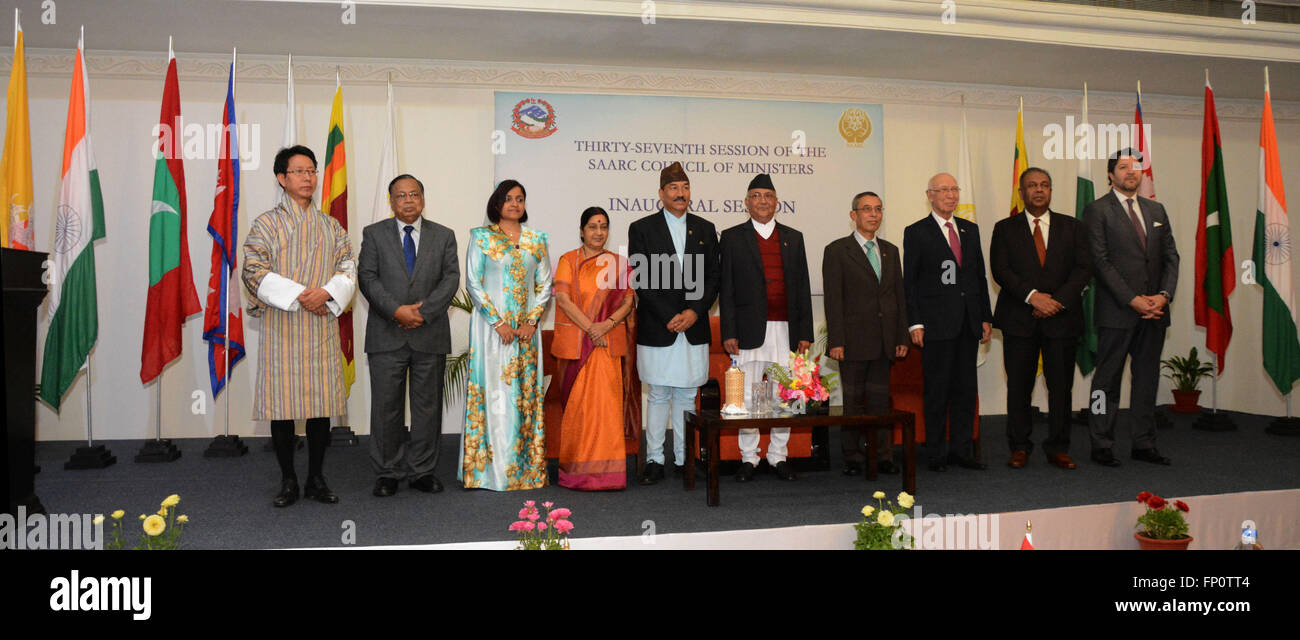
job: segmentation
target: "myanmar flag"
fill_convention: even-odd
[[[1017,118],[1016,136],[1013,163],[1012,193],[1009,216],[1013,216],[1024,210],[1025,206],[1019,193],[1020,179],[1021,175],[1028,167],[1027,152],[1024,139],[1023,110],[1023,100],[1022,98]]]
[[[336,77],[336,92],[333,98],[326,149],[324,179],[322,193],[322,211],[334,218],[346,232],[348,228],[346,156],[344,138],[341,84]],[[355,378],[352,317],[352,312],[350,307],[338,317],[341,347],[344,363],[344,382],[348,393]]]
[[[1281,394],[1289,394],[1295,381],[1300,378],[1300,340],[1297,335],[1295,304],[1291,273],[1291,240],[1281,170],[1267,81],[1261,126],[1258,203],[1252,255],[1256,282],[1262,287],[1264,295],[1262,314],[1262,351],[1264,368]]]
[[[160,374],[164,366],[182,353],[182,325],[185,318],[202,311],[194,284],[186,234],[187,227],[185,185],[181,145],[181,114],[175,54],[169,49],[169,59],[162,102],[157,146],[154,152],[156,160],[149,233],[149,284],[143,336],[141,383],[148,383]]]
[[[33,250],[33,235],[29,215],[34,193],[32,181],[30,130],[28,114],[28,98],[25,65],[25,51],[23,33],[16,19],[14,53],[7,93],[7,118],[3,156],[0,160],[0,246],[25,250]]]
[[[1202,148],[1202,187],[1197,229],[1194,302],[1195,324],[1206,329],[1206,348],[1216,354],[1218,372],[1222,374],[1225,364],[1225,355],[1232,333],[1232,324],[1228,298],[1234,289],[1236,279],[1228,202],[1219,128],[1212,88],[1207,82],[1205,89],[1205,101]]]
[[[50,257],[49,327],[44,347],[41,380],[41,398],[58,411],[63,396],[84,364],[97,338],[97,292],[93,242],[105,237],[104,212],[98,176],[91,143],[88,105],[89,93],[82,43],[80,41],[74,62],[63,153],[62,180],[55,226],[55,238]]]

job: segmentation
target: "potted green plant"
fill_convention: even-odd
[[[1140,549],[1147,550],[1186,550],[1193,539],[1188,533],[1189,527],[1183,515],[1190,510],[1188,505],[1181,500],[1167,501],[1163,498],[1143,490],[1137,496],[1137,501],[1145,506],[1145,511],[1137,520],[1135,527],[1142,529],[1133,536],[1138,540]]]
[[[1213,368],[1212,364],[1199,361],[1197,349],[1193,347],[1186,358],[1174,356],[1162,361],[1162,369],[1168,371],[1164,376],[1172,381],[1174,385],[1172,392],[1176,402],[1169,409],[1176,413],[1196,413],[1201,411],[1198,401],[1200,392],[1197,388],[1200,379],[1209,376]]]

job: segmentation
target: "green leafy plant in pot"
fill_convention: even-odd
[[[1214,365],[1199,360],[1197,349],[1192,347],[1187,357],[1174,356],[1162,361],[1162,369],[1166,371],[1164,377],[1169,378],[1174,384],[1172,391],[1175,402],[1169,409],[1176,413],[1197,413],[1201,411],[1198,401],[1201,392],[1197,388],[1199,380],[1210,376]]]

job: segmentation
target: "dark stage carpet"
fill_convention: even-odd
[[[77,443],[47,442],[37,444],[37,494],[50,513],[105,513],[125,508],[128,527],[138,527],[138,514],[155,512],[163,498],[175,492],[181,496],[179,510],[192,520],[185,533],[186,548],[340,547],[346,520],[355,524],[356,545],[402,545],[514,539],[507,527],[525,500],[550,501],[573,510],[574,537],[642,535],[651,520],[657,534],[780,527],[853,522],[873,490],[882,489],[892,498],[901,488],[900,476],[883,475],[874,483],[840,475],[838,434],[832,433],[831,470],[801,473],[795,482],[783,482],[769,474],[759,474],[752,483],[738,484],[729,475],[722,478],[720,507],[707,508],[702,474],[695,491],[685,492],[678,477],[647,488],[634,483],[622,492],[582,493],[553,486],[533,491],[501,493],[462,490],[455,480],[459,434],[444,437],[438,475],[447,490],[430,496],[402,486],[397,495],[383,500],[370,495],[374,481],[364,435],[360,446],[331,448],[326,457],[325,476],[341,502],[335,506],[303,501],[283,510],[271,505],[280,478],[273,454],[264,450],[265,438],[248,439],[250,454],[239,458],[203,458],[207,439],[176,440],[184,456],[172,463],[137,464],[132,461],[141,441],[105,441],[119,462],[101,470],[64,471],[63,467]],[[981,472],[953,468],[945,474],[927,471],[923,460],[917,473],[918,503],[928,513],[991,513],[1126,501],[1145,489],[1166,497],[1300,488],[1300,439],[1265,434],[1270,417],[1232,413],[1240,430],[1214,433],[1192,429],[1193,417],[1173,416],[1173,426],[1159,431],[1159,449],[1174,460],[1169,468],[1128,459],[1128,433],[1120,431],[1116,451],[1123,464],[1115,470],[1089,463],[1086,426],[1074,426],[1072,452],[1080,468],[1069,472],[1050,467],[1037,449],[1025,470],[1009,470],[1004,416],[983,417],[983,456],[990,469]],[[297,457],[299,477],[305,479],[306,453],[302,448]],[[1035,425],[1034,441],[1041,442],[1047,427]]]

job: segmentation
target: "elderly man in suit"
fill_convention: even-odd
[[[698,388],[708,380],[708,351],[712,335],[707,314],[718,294],[718,239],[713,223],[688,212],[691,200],[689,178],[678,161],[661,170],[659,195],[664,208],[629,224],[628,235],[629,264],[633,271],[631,285],[637,296],[637,348],[638,370],[641,380],[650,386],[647,405],[646,440],[646,460],[639,483],[646,486],[664,479],[664,441],[669,421],[673,425],[675,472],[682,473],[685,459],[684,411],[693,409]]]
[[[751,219],[725,230],[721,234],[720,331],[724,347],[745,373],[747,407],[752,394],[749,382],[761,381],[768,366],[775,363],[787,364],[790,352],[805,352],[813,341],[813,323],[808,264],[802,233],[775,220],[779,200],[769,174],[758,174],[748,184],[745,203]],[[793,480],[795,476],[786,460],[789,428],[770,429],[767,462],[781,480]],[[758,450],[760,437],[758,429],[740,429],[737,439],[743,460],[735,478],[742,482],[750,481],[759,462]]]
[[[946,471],[949,462],[964,468],[982,470],[987,466],[974,458],[972,450],[973,427],[977,397],[976,356],[978,344],[990,341],[992,314],[978,225],[954,216],[960,193],[954,177],[944,172],[931,178],[925,193],[931,204],[930,214],[904,229],[904,282],[912,343],[922,349],[922,364],[925,381],[923,398],[928,466],[933,471]],[[945,443],[945,425],[951,442]]]
[[[1071,394],[1074,377],[1074,353],[1083,328],[1082,293],[1092,275],[1084,226],[1074,218],[1050,210],[1052,190],[1050,174],[1036,166],[1021,173],[1019,191],[1026,208],[1017,215],[999,221],[994,227],[990,249],[991,275],[1001,287],[994,313],[994,325],[1003,332],[1004,366],[1007,378],[1008,439],[1012,453],[1007,466],[1018,469],[1025,466],[1032,447],[1030,406],[1040,355],[1048,393],[1049,434],[1042,446],[1050,464],[1065,470],[1077,468],[1069,455]]]
[[[443,487],[434,474],[438,460],[441,431],[441,399],[446,358],[451,346],[447,311],[460,282],[456,239],[451,229],[423,218],[424,202],[423,184],[406,173],[391,181],[388,190],[393,217],[365,227],[359,262],[360,289],[370,305],[364,346],[369,360],[371,399],[370,458],[378,477],[372,494],[380,498],[394,495],[402,478],[407,478],[411,487],[427,493],[438,493]],[[402,434],[408,375],[411,422],[409,439]]]
[[[838,361],[845,414],[883,415],[890,411],[889,384],[892,361],[907,357],[909,340],[902,267],[897,247],[877,235],[883,220],[883,202],[877,194],[867,191],[854,195],[849,215],[854,224],[854,232],[829,244],[825,249],[822,266],[829,356]],[[842,427],[841,444],[845,475],[860,475],[865,460],[861,444],[861,428]],[[880,428],[877,450],[878,468],[883,473],[898,473],[900,468],[892,462],[892,433]]]
[[[1176,288],[1179,257],[1166,211],[1160,203],[1136,195],[1142,174],[1140,151],[1125,149],[1112,154],[1108,162],[1108,177],[1113,189],[1086,207],[1084,213],[1097,289],[1093,318],[1098,330],[1098,350],[1097,367],[1092,380],[1089,424],[1092,444],[1091,460],[1107,467],[1120,466],[1112,451],[1124,360],[1131,356],[1130,416],[1132,420],[1132,459],[1166,465],[1171,461],[1157,451],[1154,411],[1165,331],[1171,322],[1167,312]],[[1096,402],[1099,390],[1103,395],[1101,407]]]

